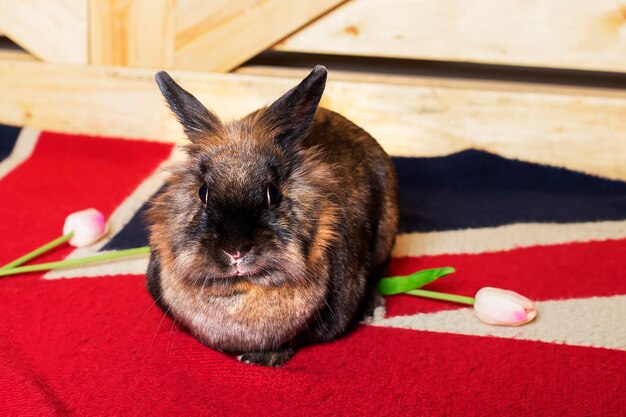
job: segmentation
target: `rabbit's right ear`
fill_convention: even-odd
[[[293,147],[300,141],[311,124],[317,109],[326,84],[327,74],[327,69],[323,66],[317,65],[305,79],[297,86],[291,89],[267,108],[263,116],[269,124],[276,136],[276,140],[283,146],[288,147]]]
[[[191,141],[195,142],[204,136],[215,132],[222,127],[222,123],[218,117],[210,111],[196,98],[177,84],[166,71],[161,71],[156,74],[155,78],[158,85],[170,108],[177,118],[183,127],[186,134]]]

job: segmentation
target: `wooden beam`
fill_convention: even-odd
[[[40,59],[51,62],[63,63],[86,64],[88,60],[87,55],[87,0],[26,0],[22,1],[0,0],[0,27],[3,34]]]
[[[12,49],[6,49],[0,48],[0,60],[9,61],[38,61],[38,59],[32,55],[22,50]]]
[[[341,54],[398,58],[435,60],[609,71],[626,71],[626,0],[538,0],[529,2],[514,0],[475,0],[471,1],[443,0],[436,1],[428,0],[353,0],[296,33],[274,47],[278,50],[328,54]]]
[[[175,68],[179,68],[222,72],[229,71],[314,19],[346,0],[248,0],[232,1],[180,0],[176,10]]]
[[[428,76],[418,76],[374,73],[370,72],[358,72],[342,70],[332,70],[333,79],[342,81],[366,83],[404,85],[409,85],[450,89],[455,88],[474,90],[548,94],[554,95],[583,96],[595,97],[599,96],[626,99],[626,93],[623,89],[605,88],[593,88],[581,86],[546,84],[538,84],[525,82],[507,81],[497,81],[477,79]],[[278,77],[303,78],[309,73],[309,69],[273,66],[269,65],[244,65],[233,71],[233,73],[259,76]]]
[[[174,53],[174,0],[90,0],[89,20],[90,24],[90,63],[97,65],[108,65],[163,68],[168,68],[172,66]]]
[[[553,91],[527,86],[508,91],[505,87],[479,88],[461,84],[446,85],[445,79],[435,86],[428,79],[423,85],[420,78],[413,78],[411,83],[385,82],[385,76],[372,77],[369,81],[345,81],[332,73],[321,105],[336,110],[369,131],[392,155],[442,155],[468,148],[477,148],[524,160],[560,166],[607,177],[626,180],[626,99],[623,93],[596,89],[561,89]],[[0,62],[0,122],[76,133],[170,141],[180,140],[183,136],[180,128],[164,104],[153,80],[154,71],[129,68],[83,67],[22,62]],[[225,119],[241,116],[272,101],[297,83],[300,79],[284,75],[213,74],[173,71],[174,78]]]
[[[38,59],[34,56],[26,51],[20,48],[15,47],[12,43],[6,41],[6,39],[0,38],[0,60],[9,61],[37,61]]]

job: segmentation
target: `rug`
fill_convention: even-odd
[[[146,256],[103,265],[0,278],[0,416],[300,416],[620,416],[626,409],[626,183],[508,158],[470,149],[441,157],[394,158],[400,182],[401,226],[390,273],[403,274],[430,267],[455,266],[457,273],[428,285],[429,289],[472,296],[482,286],[509,288],[537,301],[539,316],[532,324],[517,328],[492,327],[478,322],[470,309],[454,304],[402,295],[387,297],[386,316],[362,325],[336,342],[306,347],[281,369],[252,366],[203,346],[155,307],[145,288]],[[82,136],[0,125],[0,265],[59,235],[66,214],[88,207],[98,208],[110,219],[111,235],[91,249],[62,247],[36,260],[44,262],[147,244],[141,215],[150,196],[159,191],[166,177],[157,169],[172,156],[172,146],[156,142]]]

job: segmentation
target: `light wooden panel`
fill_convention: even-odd
[[[181,68],[214,71],[229,71],[322,14],[346,0],[241,0],[237,1],[217,0],[210,1],[202,0],[180,0],[177,5],[176,12],[175,68]]]
[[[89,13],[90,29],[90,63],[98,65],[109,65],[166,68],[172,67],[174,52],[174,0],[91,0]]]
[[[87,47],[87,0],[0,0],[0,31],[22,47],[39,58],[51,62],[86,64],[88,60]]]
[[[482,82],[478,85],[427,80],[423,85],[418,77],[404,83],[400,78],[370,77],[368,81],[345,81],[331,74],[322,104],[343,114],[372,133],[392,155],[441,155],[472,147],[530,161],[556,165],[626,181],[626,98],[624,94],[595,89],[554,89],[522,85],[510,90],[496,83]],[[127,68],[83,68],[72,66],[0,61],[0,122],[72,132],[173,141],[183,137],[180,128],[167,109],[153,81],[153,71]],[[174,72],[175,79],[226,119],[240,116],[270,102],[297,83],[300,79],[287,76]]]
[[[614,71],[626,71],[626,0],[536,0],[530,1],[508,0],[352,0],[277,45],[275,49],[303,52],[488,63]]]
[[[576,86],[549,84],[537,84],[526,82],[504,81],[485,80],[466,78],[452,78],[448,76],[437,77],[433,76],[419,76],[392,74],[385,74],[370,72],[358,72],[342,70],[332,70],[332,76],[334,80],[363,83],[406,85],[410,85],[426,87],[458,88],[462,89],[545,94],[556,95],[602,97],[626,98],[626,84],[623,89],[603,88],[593,88],[582,86]],[[263,76],[297,78],[303,78],[309,73],[309,69],[266,65],[245,65],[235,69],[233,73],[250,75]]]
[[[13,48],[8,49],[0,48],[0,60],[4,60],[6,61],[10,60],[15,61],[38,61],[38,59],[32,55],[22,50],[16,49],[11,49]]]

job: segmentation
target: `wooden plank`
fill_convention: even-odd
[[[90,63],[98,65],[111,65],[145,67],[168,68],[172,66],[174,54],[174,0],[90,0],[89,20],[90,24]]]
[[[475,0],[469,1],[445,0],[436,1],[426,0],[352,0],[275,46],[277,50],[329,54],[338,54],[515,65],[582,69],[608,71],[626,71],[626,0],[539,0],[531,1],[505,0]]]
[[[22,50],[16,49],[8,49],[0,48],[0,60],[9,61],[38,61],[38,59],[32,55]]]
[[[37,61],[38,59],[34,56],[26,51],[18,47],[12,42],[5,37],[0,34],[0,60],[27,61]]]
[[[229,71],[314,19],[346,0],[250,0],[230,1],[180,0],[176,12],[175,68],[224,72]]]
[[[3,34],[25,49],[39,58],[50,62],[83,64],[87,64],[87,0],[26,0],[22,1],[0,0],[0,27]]]
[[[339,80],[332,73],[321,105],[338,111],[373,134],[388,152],[395,155],[442,155],[468,148],[475,148],[496,152],[505,156],[560,166],[626,181],[626,94],[594,89],[551,92],[526,87],[511,91],[501,88],[475,88],[458,84],[453,86],[421,84],[418,77],[411,83],[384,82],[383,75],[367,82]],[[181,140],[182,133],[160,96],[153,80],[154,71],[129,68],[83,67],[22,62],[0,62],[0,91],[7,94],[0,94],[0,122],[71,132],[170,141]],[[225,119],[240,116],[272,101],[298,82],[298,78],[239,74],[211,74],[173,71],[174,78]]]
[[[542,93],[562,95],[615,97],[616,98],[626,98],[626,91],[618,88],[609,88],[547,84],[540,84],[524,82],[506,81],[496,81],[479,79],[424,76],[418,76],[364,72],[358,72],[342,70],[332,70],[333,79],[342,81],[404,85],[412,85],[426,87],[440,87],[448,89],[455,88],[494,91],[529,93]],[[232,72],[239,74],[278,77],[303,78],[309,73],[309,69],[284,67],[267,65],[243,65]]]

